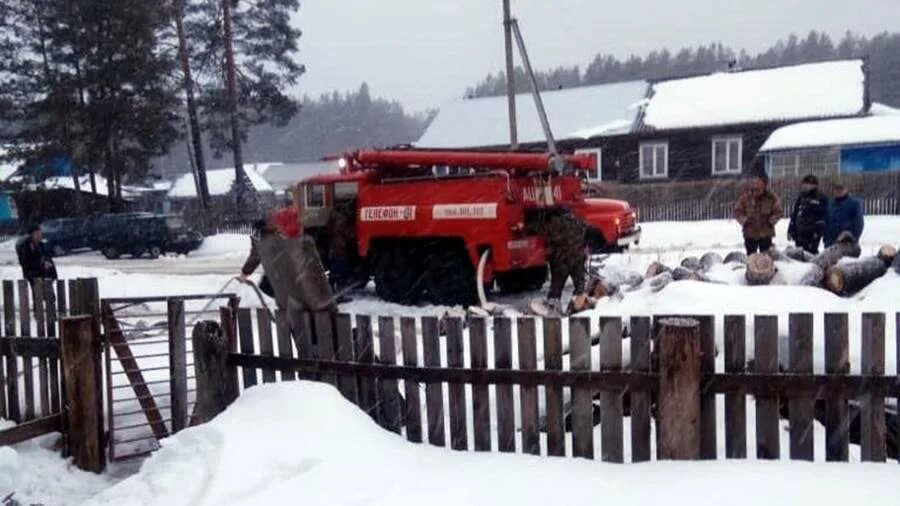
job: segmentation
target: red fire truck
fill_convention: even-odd
[[[352,246],[343,259],[361,282],[373,277],[378,296],[386,300],[406,304],[424,301],[440,304],[468,304],[484,298],[483,289],[495,287],[505,292],[538,289],[547,277],[545,244],[540,237],[526,233],[526,224],[564,206],[590,225],[590,242],[594,249],[622,249],[640,239],[634,213],[626,202],[583,197],[583,174],[594,162],[587,154],[555,157],[548,153],[431,151],[412,149],[356,151],[339,159],[340,173],[318,175],[299,182],[294,189],[294,198],[303,232],[314,236],[326,265],[330,263],[335,213],[345,213],[343,223],[349,224]]]

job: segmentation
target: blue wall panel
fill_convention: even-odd
[[[848,173],[871,172],[894,170],[900,170],[900,144],[891,146],[862,147],[858,148],[843,148],[841,152],[841,172]]]

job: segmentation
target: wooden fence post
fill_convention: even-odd
[[[236,382],[236,368],[228,366],[229,340],[222,328],[215,321],[204,321],[196,324],[192,332],[192,340],[196,378],[196,406],[195,410],[197,422],[202,423],[207,422],[219,414],[236,399],[237,393],[233,387]]]
[[[168,330],[170,363],[169,364],[170,372],[171,424],[173,434],[187,427],[188,417],[187,384],[187,359],[185,329],[185,308],[183,299],[174,298],[167,301]]]
[[[701,437],[700,430],[701,359],[700,338],[700,324],[697,320],[686,318],[667,318],[660,321],[659,342],[660,349],[659,356],[660,376],[658,418],[659,442],[658,459],[689,460],[699,458]]]
[[[64,368],[64,382],[67,395],[65,402],[67,413],[68,436],[67,441],[67,454],[72,456],[76,466],[83,470],[99,473],[103,471],[106,463],[103,427],[102,386],[102,374],[100,358],[101,345],[92,316],[77,316],[61,320],[61,345]]]

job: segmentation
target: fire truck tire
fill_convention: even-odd
[[[378,254],[375,266],[374,275],[376,294],[382,299],[400,304],[412,304],[418,302],[421,292],[417,266],[418,262],[414,262],[414,255],[409,255],[403,248],[397,247],[395,248],[387,248]]]
[[[464,250],[454,248],[452,249],[434,251],[426,258],[424,282],[428,300],[433,304],[456,305],[462,305],[467,306],[478,302],[476,287],[476,273]]]

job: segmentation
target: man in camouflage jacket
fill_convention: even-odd
[[[751,180],[749,188],[739,198],[735,207],[734,214],[735,219],[741,224],[742,228],[745,246],[748,255],[758,252],[766,252],[771,248],[775,234],[775,226],[782,217],[783,209],[779,198],[768,187],[767,179],[761,175]]]

